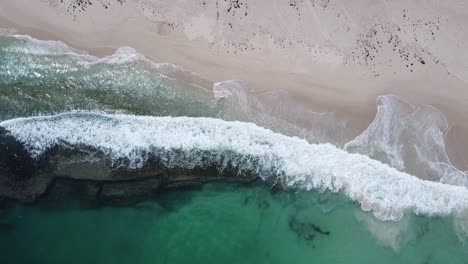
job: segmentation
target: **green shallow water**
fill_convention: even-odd
[[[131,207],[115,208],[57,210],[38,206],[14,206],[0,215],[0,263],[422,263],[468,263],[468,247],[457,236],[450,218],[428,218],[409,216],[398,222],[380,222],[370,214],[362,212],[356,204],[349,202],[339,195],[308,192],[275,192],[260,185],[242,186],[231,184],[210,184],[199,190],[179,191],[163,194],[153,199]]]
[[[97,209],[52,209],[43,205],[26,206],[18,204],[0,212],[0,263],[257,263],[419,263],[423,264],[442,263],[468,263],[468,246],[456,224],[467,220],[448,217],[428,218],[407,214],[400,222],[381,222],[371,214],[363,212],[358,205],[337,194],[310,192],[293,192],[273,191],[262,185],[209,184],[198,190],[177,191],[160,194],[155,198],[131,207],[105,207]],[[279,104],[286,100],[281,93],[267,102],[275,106],[275,111],[269,111],[258,99],[252,100],[247,93],[241,93],[234,99],[215,100],[213,93],[186,81],[171,78],[161,73],[153,63],[131,52],[101,59],[82,54],[59,43],[42,42],[24,37],[14,37],[0,32],[0,121],[18,117],[53,114],[71,111],[90,111],[158,116],[200,116],[253,122],[285,134],[298,135],[312,141],[323,134],[328,138],[337,138],[329,135],[346,126],[336,126],[333,116],[311,113],[310,109],[298,107],[286,118],[278,118],[274,115],[291,109],[293,104]],[[302,123],[315,117],[321,122],[311,123],[315,130],[301,129]],[[332,121],[331,129],[319,134],[320,126],[326,126]]]

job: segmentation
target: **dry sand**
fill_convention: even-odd
[[[361,122],[362,127],[369,123],[375,112],[375,101],[378,95],[393,93],[415,104],[431,104],[445,113],[452,127],[448,135],[449,153],[458,167],[468,169],[468,46],[468,3],[462,0],[398,0],[394,1],[374,0],[341,1],[325,0],[250,0],[126,0],[87,0],[78,5],[76,0],[2,0],[0,4],[0,28],[15,28],[19,33],[31,35],[36,38],[61,40],[74,47],[98,55],[108,55],[120,46],[130,46],[156,62],[169,62],[204,76],[210,83],[231,79],[244,80],[253,90],[283,89],[306,101],[317,111],[336,111],[348,114]]]

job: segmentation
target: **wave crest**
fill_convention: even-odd
[[[134,169],[143,166],[150,156],[157,157],[167,168],[187,168],[215,166],[219,171],[230,169],[239,174],[246,173],[255,173],[264,181],[275,182],[286,188],[339,192],[360,203],[362,210],[371,211],[381,220],[399,220],[408,210],[417,214],[430,215],[446,215],[464,211],[468,205],[468,190],[460,187],[422,180],[381,163],[366,156],[358,154],[350,154],[329,144],[310,144],[305,140],[275,133],[251,123],[225,121],[211,118],[167,117],[151,117],[120,115],[108,115],[92,113],[67,113],[54,116],[14,119],[0,123],[12,135],[19,141],[23,143],[31,155],[38,158],[57,145],[72,148],[90,148],[103,153],[114,161],[116,165],[124,165]],[[123,159],[127,162],[119,164]]]

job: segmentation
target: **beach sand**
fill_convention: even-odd
[[[284,0],[257,1],[185,0],[170,1],[158,0],[140,0],[136,1],[100,0],[81,1],[71,0],[2,0],[0,4],[0,28],[10,28],[39,39],[60,40],[75,48],[100,56],[111,54],[119,47],[129,46],[156,62],[169,62],[203,76],[206,80],[200,84],[209,88],[215,82],[229,80],[243,80],[253,91],[285,90],[298,99],[306,101],[315,111],[334,111],[348,115],[359,129],[364,129],[372,120],[376,112],[375,99],[382,94],[394,94],[416,105],[429,104],[441,110],[448,119],[451,128],[447,133],[447,149],[453,163],[462,170],[468,170],[468,52],[468,32],[464,28],[468,23],[468,4],[460,0],[441,1],[403,0],[389,2],[385,1],[361,0],[351,2]]]

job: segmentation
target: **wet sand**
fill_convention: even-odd
[[[4,0],[0,4],[0,28],[14,28],[19,33],[42,39],[61,40],[71,46],[99,56],[111,54],[119,47],[130,46],[154,61],[173,63],[206,78],[205,87],[215,82],[233,79],[245,81],[251,89],[258,91],[282,89],[307,102],[316,111],[335,111],[349,115],[362,130],[368,125],[376,112],[375,101],[378,95],[393,93],[414,104],[430,104],[441,110],[447,117],[451,127],[447,134],[448,151],[455,165],[462,169],[468,169],[468,114],[468,60],[466,50],[468,35],[462,27],[468,23],[468,9],[463,2],[454,0],[441,3],[437,1],[424,2],[425,8],[421,9],[422,1],[397,1],[392,3],[361,0],[351,3],[335,3],[328,1],[314,1],[305,3],[300,1],[271,1],[267,4],[236,1],[176,1],[144,0],[120,3],[116,0],[107,2],[95,1],[90,5],[72,1]]]

